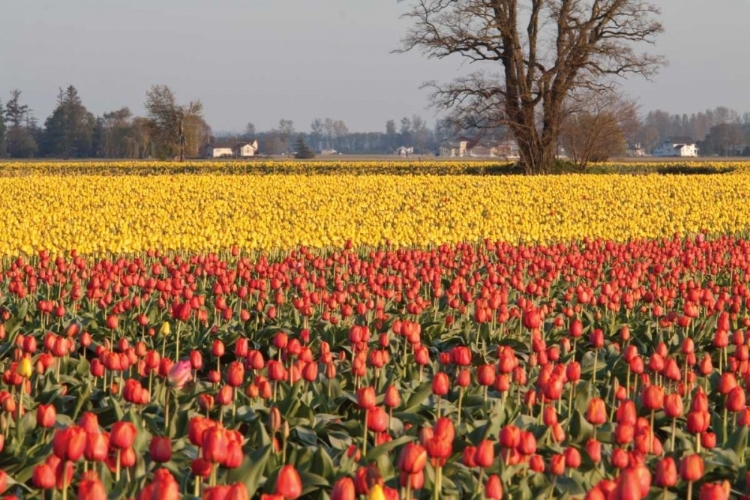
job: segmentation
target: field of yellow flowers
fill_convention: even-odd
[[[42,249],[57,251],[76,249],[81,253],[134,252],[149,249],[206,251],[238,245],[248,249],[284,249],[303,244],[316,247],[339,246],[350,240],[355,244],[434,245],[487,238],[514,243],[542,243],[596,237],[618,241],[698,232],[731,233],[750,229],[750,211],[746,209],[750,195],[750,169],[739,168],[731,174],[694,176],[644,175],[575,175],[535,177],[460,175],[358,175],[346,173],[346,169],[366,168],[359,164],[337,164],[342,171],[336,176],[315,176],[316,164],[288,163],[287,168],[299,168],[300,174],[235,175],[211,172],[223,164],[199,163],[206,171],[189,175],[169,174],[178,164],[150,164],[166,170],[164,175],[73,175],[71,167],[94,168],[94,163],[27,163],[28,168],[60,169],[64,176],[41,172],[0,178],[3,200],[0,204],[0,255],[33,254]],[[145,163],[105,163],[107,169],[142,169]],[[450,170],[473,164],[444,163]],[[7,162],[2,168],[17,168]]]
[[[0,163],[0,478],[0,500],[46,499],[113,500],[634,500],[661,499],[740,500],[750,496],[750,164],[671,164],[600,165],[595,173],[528,177],[513,175],[509,165],[452,162],[330,163],[104,163]]]
[[[46,161],[0,162],[0,177],[39,175],[171,175],[183,174],[276,175],[282,174],[311,175],[476,175],[520,173],[513,169],[513,163],[500,159],[495,160],[459,159],[442,159],[438,160],[327,161],[323,160],[299,161],[288,160],[284,161],[261,160],[245,161],[214,161],[194,160],[185,162],[127,161]],[[605,173],[643,174],[676,168],[683,169],[717,169],[727,171],[750,171],[750,161],[731,162],[706,160],[689,162],[679,161],[649,161],[605,162],[591,164],[586,172]]]

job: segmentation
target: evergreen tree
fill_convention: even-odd
[[[24,158],[33,157],[37,152],[38,146],[36,141],[30,132],[27,123],[30,111],[29,107],[20,103],[21,90],[13,90],[11,93],[11,99],[6,103],[5,110],[5,121],[9,125],[5,137],[6,150],[9,156],[13,158]]]
[[[66,157],[83,157],[92,154],[94,134],[96,123],[94,116],[84,107],[75,87],[70,85],[64,92],[60,89],[57,106],[52,115],[46,120],[43,145],[43,153],[49,156]]]
[[[302,134],[300,134],[297,141],[296,145],[296,149],[295,158],[300,159],[311,159],[315,157],[315,153],[305,144],[304,138]]]

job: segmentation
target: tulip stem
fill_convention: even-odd
[[[119,482],[120,478],[121,466],[121,451],[119,448],[116,453],[116,482]]]
[[[671,451],[674,452],[675,450],[675,444],[676,424],[676,418],[672,419],[671,440]]]
[[[180,357],[180,337],[181,321],[177,320],[176,341],[176,346],[175,361],[179,361]]]
[[[555,476],[552,483],[549,497],[547,498],[552,498],[554,497],[554,493],[558,476]]]
[[[435,474],[435,482],[433,492],[433,500],[437,500],[440,498],[442,467],[437,467]]]
[[[63,474],[62,483],[62,500],[67,500],[68,487],[67,480],[67,476],[66,469],[67,471],[66,463],[64,460],[62,463],[62,476]],[[119,450],[118,452],[118,459],[119,457]],[[119,466],[119,462],[118,460],[118,464]]]
[[[168,433],[169,427],[169,394],[170,392],[168,388],[166,388],[165,395],[165,416],[164,427],[165,431],[169,436],[169,431]]]
[[[364,411],[363,436],[363,459],[366,455],[367,451],[367,429],[368,411],[366,408]]]
[[[598,349],[594,349],[594,355],[593,372],[592,385],[592,389],[595,389],[596,383],[597,366],[598,356]]]
[[[688,483],[688,487],[686,499],[689,500],[693,499],[692,498],[693,481],[689,481]]]
[[[463,387],[462,386],[459,390],[458,411],[457,423],[457,427],[460,427],[461,423],[462,406],[462,402],[464,391]]]
[[[655,411],[651,409],[650,428],[650,440],[649,451],[652,455],[653,454],[654,434],[654,429]]]

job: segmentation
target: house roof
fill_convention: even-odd
[[[256,140],[251,141],[243,141],[239,142],[235,141],[217,141],[207,146],[215,149],[220,148],[228,148],[230,149],[239,148],[250,145],[251,146],[255,146]]]

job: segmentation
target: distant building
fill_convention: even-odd
[[[320,152],[321,156],[327,156],[334,155],[338,154],[337,150],[329,148],[330,149],[325,149]]]
[[[646,149],[642,147],[641,143],[635,143],[633,144],[628,144],[628,147],[626,151],[626,156],[631,157],[642,157],[647,156]]]
[[[519,153],[518,148],[515,142],[511,140],[498,141],[474,139],[463,137],[453,141],[445,141],[440,147],[440,156],[449,157],[497,158],[519,158]]]
[[[234,142],[218,141],[208,145],[206,152],[207,157],[212,158],[245,158],[255,156],[258,150],[258,143],[256,139],[252,142],[244,142],[238,143]]]
[[[656,157],[698,157],[698,148],[692,139],[685,137],[667,138],[652,151],[652,155]]]
[[[239,152],[238,157],[251,157],[256,155],[258,151],[258,143],[256,139],[250,143],[246,143],[239,145]]]
[[[412,147],[408,147],[402,146],[397,149],[396,152],[400,157],[408,157],[414,154],[414,148]]]

